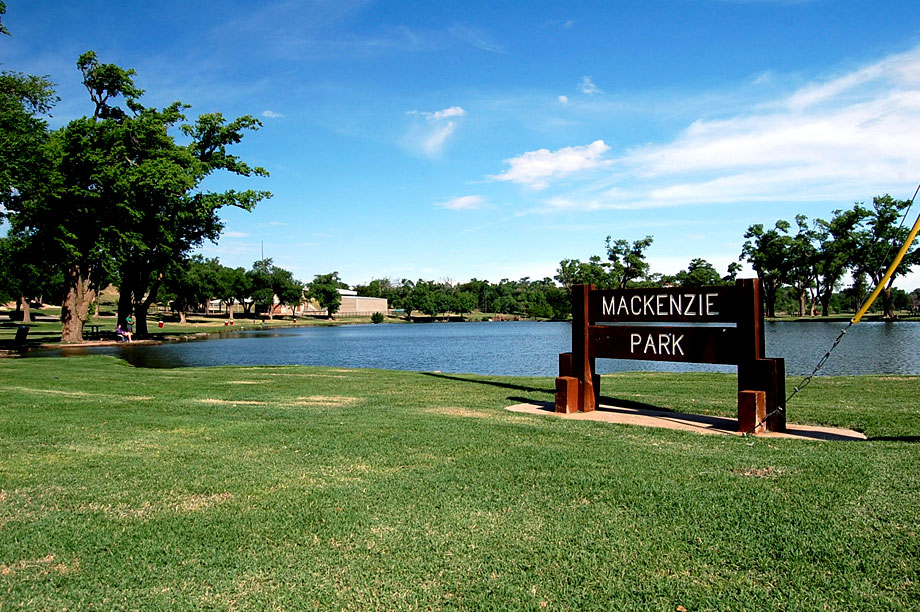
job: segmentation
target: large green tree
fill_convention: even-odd
[[[870,208],[858,203],[853,206],[852,213],[860,222],[854,236],[853,271],[856,276],[864,274],[870,278],[874,287],[879,284],[898,251],[907,238],[910,230],[908,226],[899,223],[905,209],[910,205],[909,201],[897,200],[886,194],[874,198]],[[892,290],[895,279],[908,273],[912,267],[920,263],[920,249],[911,247],[881,292],[884,316],[887,320],[895,318]]]
[[[646,251],[653,242],[653,236],[649,235],[644,238],[630,243],[625,239],[612,240],[611,236],[606,237],[606,247],[613,287],[623,289],[627,287],[631,282],[648,276],[650,266],[646,259]]]
[[[120,231],[131,220],[124,203],[124,175],[133,145],[128,138],[123,121],[125,112],[108,112],[110,100],[122,97],[130,108],[139,91],[133,86],[132,73],[109,66],[92,66],[87,53],[77,62],[84,75],[84,82],[95,104],[93,116],[76,119],[50,135],[42,147],[41,181],[24,184],[7,207],[13,232],[29,236],[51,260],[56,261],[64,271],[65,285],[61,306],[62,342],[82,341],[82,329],[97,291],[110,277],[115,268],[113,253],[118,244]]]
[[[809,294],[815,288],[814,268],[813,263],[817,256],[817,251],[812,239],[812,235],[805,216],[800,214],[796,215],[797,233],[791,237],[788,253],[789,265],[786,277],[787,282],[795,289],[798,307],[798,315],[802,317],[806,316],[806,304],[809,300]],[[815,299],[811,299],[810,314],[814,314]]]
[[[695,287],[719,285],[723,284],[723,279],[711,263],[701,258],[693,258],[689,264],[687,270],[682,270],[675,276],[680,287]]]
[[[0,74],[0,223],[10,211],[15,211],[25,196],[47,181],[49,132],[46,122],[39,116],[48,114],[58,99],[54,92],[54,85],[47,76],[37,76],[3,70]],[[50,280],[54,275],[46,269],[48,265],[45,250],[33,240],[29,228],[10,228],[0,247],[0,291],[5,299],[16,299],[18,309],[24,309],[27,320],[30,299],[46,293],[50,288]],[[0,2],[0,20],[5,13],[5,3]],[[10,34],[0,21],[0,34]]]
[[[830,220],[816,219],[811,230],[812,242],[815,250],[812,262],[813,275],[817,297],[820,304],[822,316],[829,316],[831,299],[845,274],[853,265],[857,246],[855,232],[860,220],[860,215],[854,210],[835,210]]]
[[[13,230],[33,234],[64,268],[67,288],[62,303],[62,341],[80,341],[90,302],[107,282],[116,281],[120,288],[119,319],[136,314],[138,335],[146,334],[146,313],[170,264],[183,259],[206,239],[215,240],[223,228],[216,211],[227,205],[249,209],[269,193],[255,191],[211,193],[198,190],[202,179],[220,168],[244,176],[266,174],[261,168],[251,168],[225,151],[228,145],[239,142],[244,130],[258,128],[258,121],[247,116],[228,123],[218,114],[202,115],[194,124],[186,124],[183,112],[187,107],[177,102],[161,110],[143,107],[139,101],[143,92],[133,84],[134,71],[99,62],[93,52],[86,52],[77,62],[94,108],[92,116],[76,119],[52,135],[47,146],[47,178],[24,193],[11,209]],[[170,131],[178,127],[191,142],[180,147]]]
[[[251,291],[251,285],[245,269],[241,267],[232,268],[225,266],[220,266],[217,280],[215,297],[219,299],[227,306],[228,312],[228,320],[234,321],[234,309],[236,303],[245,304],[245,299],[249,298]]]
[[[778,220],[772,229],[765,230],[762,224],[750,225],[744,235],[745,240],[739,259],[746,259],[757,274],[760,281],[763,299],[767,316],[774,317],[777,294],[780,287],[787,282],[792,263],[790,255],[791,239],[788,233],[790,226],[788,221]]]
[[[420,279],[414,286],[410,299],[410,303],[413,309],[432,317],[449,310],[452,304],[451,296],[445,290],[444,286],[438,283],[431,281],[425,281]]]
[[[20,235],[12,234],[0,239],[0,302],[16,300],[16,318],[27,322],[31,319],[30,304],[34,301],[43,302],[46,296],[59,295],[62,282],[62,277],[45,257],[43,252],[29,239]]]
[[[576,259],[564,259],[560,261],[555,279],[567,289],[575,285],[593,285],[599,288],[609,288],[614,286],[616,282],[611,272],[611,264],[602,261],[600,257],[595,255],[590,257],[586,263]]]
[[[341,305],[341,295],[338,290],[346,287],[341,281],[337,271],[327,274],[321,274],[315,275],[314,280],[306,285],[307,296],[317,301],[321,308],[327,309],[327,318],[332,319]]]
[[[171,262],[169,270],[165,277],[165,282],[158,286],[158,299],[169,302],[172,308],[179,316],[180,323],[184,324],[188,313],[198,309],[210,299],[214,294],[217,281],[217,267],[216,260],[206,260],[200,255],[196,255],[188,259]]]
[[[175,103],[161,111],[133,106],[135,114],[128,123],[132,129],[132,140],[139,143],[128,176],[127,204],[134,213],[135,222],[122,235],[121,251],[117,254],[120,296],[119,315],[120,320],[132,312],[136,315],[138,335],[146,334],[146,315],[169,264],[183,258],[206,240],[216,242],[223,228],[217,212],[228,205],[250,211],[261,199],[271,196],[268,192],[251,190],[214,192],[200,191],[199,186],[208,175],[221,170],[240,176],[269,176],[263,168],[252,167],[228,152],[228,147],[241,141],[246,131],[259,129],[260,121],[246,115],[228,122],[220,113],[203,114],[193,123],[184,123],[183,105]],[[170,131],[176,125],[190,141],[182,147],[174,141]],[[102,70],[98,64],[91,64],[90,72]]]
[[[291,307],[293,311],[303,301],[304,295],[304,284],[300,281],[294,278],[292,272],[276,266],[272,268],[271,279],[272,288],[276,299],[278,307],[286,305]]]
[[[247,273],[248,284],[250,288],[250,296],[251,304],[259,310],[265,310],[271,317],[274,304],[274,291],[272,285],[272,276],[273,260],[270,258],[264,258],[253,263],[252,267]]]
[[[326,317],[333,320],[342,303],[342,295],[338,290],[346,287],[339,277],[339,272],[332,272],[328,274],[318,274],[306,285],[307,295],[319,303],[320,308],[326,308]]]

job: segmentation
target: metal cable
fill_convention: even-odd
[[[785,411],[787,405],[796,394],[805,388],[824,365],[834,350],[840,343],[847,332],[855,323],[852,319],[846,328],[842,329],[830,348],[818,362],[813,371],[800,382],[786,398],[784,405],[778,407],[769,413],[754,426],[751,430],[742,433],[742,435],[747,436],[758,430],[766,421],[777,414]],[[904,225],[913,204],[920,190],[920,185],[919,183],[914,193],[909,201],[898,228],[900,230]],[[894,242],[889,247],[883,260],[887,260]]]
[[[845,328],[841,330],[832,345],[819,361],[811,373],[804,378],[801,381],[786,398],[784,404],[769,413],[762,419],[750,430],[743,433],[744,437],[756,431],[769,419],[775,415],[785,411],[786,407],[793,397],[807,386],[825,364],[831,354],[841,342],[849,329],[854,323],[851,321]]]
[[[918,184],[914,194],[908,202],[904,213],[901,218],[897,231],[894,232],[892,240],[887,249],[882,261],[887,261],[893,247],[897,246],[897,235],[904,226],[914,202],[920,190],[920,184]],[[893,282],[893,278],[889,283],[889,287]]]

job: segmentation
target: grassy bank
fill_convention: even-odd
[[[247,330],[286,327],[317,327],[354,324],[371,324],[371,317],[341,317],[331,320],[323,318],[301,318],[294,320],[290,318],[260,319],[238,317],[231,326],[225,316],[205,315],[189,316],[185,323],[180,323],[171,317],[164,319],[164,327],[158,327],[158,318],[148,319],[148,340],[164,341],[196,334],[209,334],[232,333]],[[34,346],[59,343],[61,334],[61,325],[59,321],[41,320],[28,322],[29,331],[26,346]],[[23,323],[15,321],[6,321],[0,318],[0,348],[14,348],[13,342],[18,328]],[[114,316],[92,317],[87,323],[99,325],[105,340],[114,341],[117,321]],[[394,317],[386,317],[386,323],[401,323],[405,320]],[[92,340],[87,327],[84,332],[84,337],[88,340]]]
[[[920,598],[920,539],[915,514],[920,492],[920,379],[907,377],[817,379],[790,407],[790,420],[853,427],[869,435],[868,442],[840,443],[728,438],[508,413],[502,407],[520,401],[550,401],[553,380],[294,367],[138,370],[106,357],[0,360],[0,609],[372,609],[645,610],[894,610],[915,608]],[[733,414],[735,376],[706,374],[605,375],[604,395],[686,411]]]

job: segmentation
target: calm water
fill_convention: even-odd
[[[556,376],[559,353],[570,350],[570,327],[569,323],[496,322],[395,325],[349,325],[337,327],[281,329],[228,334],[201,341],[180,342],[154,346],[121,345],[88,349],[66,349],[31,352],[30,357],[69,354],[112,354],[141,367],[163,367],[237,365],[313,365],[499,375],[525,375]],[[852,327],[820,373],[824,375],[865,374],[920,374],[920,322],[884,323],[866,322]],[[810,373],[817,361],[828,350],[845,323],[768,323],[766,329],[767,357],[784,357],[788,374],[799,375]],[[736,371],[732,366],[598,359],[598,370],[603,373],[623,371]]]

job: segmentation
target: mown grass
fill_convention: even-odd
[[[914,377],[819,378],[790,405],[790,421],[846,425],[867,432],[869,442],[845,443],[722,437],[510,413],[502,408],[518,401],[551,401],[553,380],[300,367],[139,370],[107,357],[0,360],[0,610],[24,609],[649,610],[908,610],[920,603],[920,542],[915,514],[920,488],[920,380]],[[734,411],[734,375],[624,374],[604,377],[605,396],[687,411],[731,415]]]

